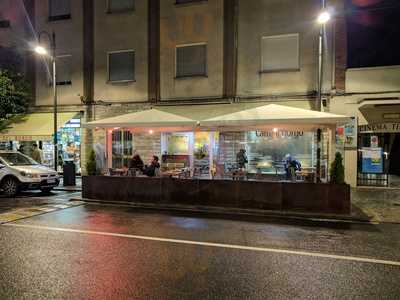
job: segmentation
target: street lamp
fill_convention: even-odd
[[[57,172],[58,150],[58,145],[57,132],[58,128],[57,123],[57,96],[56,73],[56,37],[54,32],[50,35],[47,31],[43,31],[39,33],[38,38],[39,45],[34,48],[35,52],[40,55],[44,56],[46,55],[50,55],[51,60],[52,64],[52,75],[53,97],[54,104],[53,111],[53,116],[54,126],[53,130],[54,158],[54,167]],[[50,42],[51,53],[49,54],[46,48],[41,45],[41,36],[46,36]]]
[[[331,20],[331,15],[326,9],[326,0],[322,0],[322,11],[319,15],[316,21],[320,24],[319,37],[318,64],[318,86],[317,97],[316,110],[321,112],[322,96],[323,75],[324,59],[324,38],[326,31],[326,24]],[[322,133],[321,129],[317,129],[317,158],[315,182],[321,182],[321,147]]]
[[[322,6],[323,10],[319,15],[317,19],[317,23],[320,24],[319,38],[318,67],[318,85],[317,98],[316,109],[321,112],[322,92],[323,79],[324,55],[324,43],[323,39],[325,35],[326,29],[326,24],[330,21],[331,17],[331,15],[328,11],[324,10],[326,9],[326,4],[325,0],[322,0]]]

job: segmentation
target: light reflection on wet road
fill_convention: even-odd
[[[53,231],[42,228],[25,228],[0,226],[1,249],[0,274],[1,299],[234,299],[350,298],[369,299],[383,298],[394,299],[400,294],[400,267],[319,257],[311,257],[282,253],[264,253],[241,249],[231,249],[135,239],[113,236]],[[400,225],[377,225],[276,220],[261,218],[249,220],[243,217],[233,220],[219,216],[189,213],[159,213],[123,207],[84,205],[15,222],[28,226],[51,227],[194,241],[321,253],[400,261]]]

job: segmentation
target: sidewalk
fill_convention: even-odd
[[[63,180],[62,176],[60,179],[60,183],[58,187],[54,188],[54,190],[59,191],[65,191],[78,192],[82,191],[82,178],[77,176],[76,179],[76,185],[74,186],[63,186]]]
[[[395,188],[391,189],[385,188],[367,188],[360,187],[352,189],[352,216],[355,218],[368,220],[372,222],[377,222],[400,223],[400,188]]]

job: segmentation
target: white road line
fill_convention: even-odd
[[[17,227],[33,229],[65,232],[72,233],[87,234],[104,236],[119,237],[133,239],[153,241],[192,245],[211,247],[231,249],[254,251],[295,255],[312,257],[316,257],[350,261],[366,263],[378,264],[396,266],[400,266],[400,261],[394,261],[360,257],[328,254],[313,252],[269,248],[246,246],[229,244],[197,241],[186,240],[165,238],[135,235],[115,233],[85,230],[54,227],[40,226],[25,224],[8,223],[1,226]]]

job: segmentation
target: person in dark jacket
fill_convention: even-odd
[[[236,156],[236,161],[239,169],[245,169],[248,162],[247,156],[246,154],[246,150],[244,149],[240,149]]]
[[[144,165],[143,161],[139,155],[140,154],[134,154],[132,158],[130,160],[128,166],[129,169],[137,169],[141,171],[143,171],[144,167]]]
[[[148,175],[146,176],[152,177],[156,176],[156,174],[160,168],[159,160],[158,156],[153,156],[153,158],[151,162],[148,166],[146,166],[143,172],[143,174]]]

